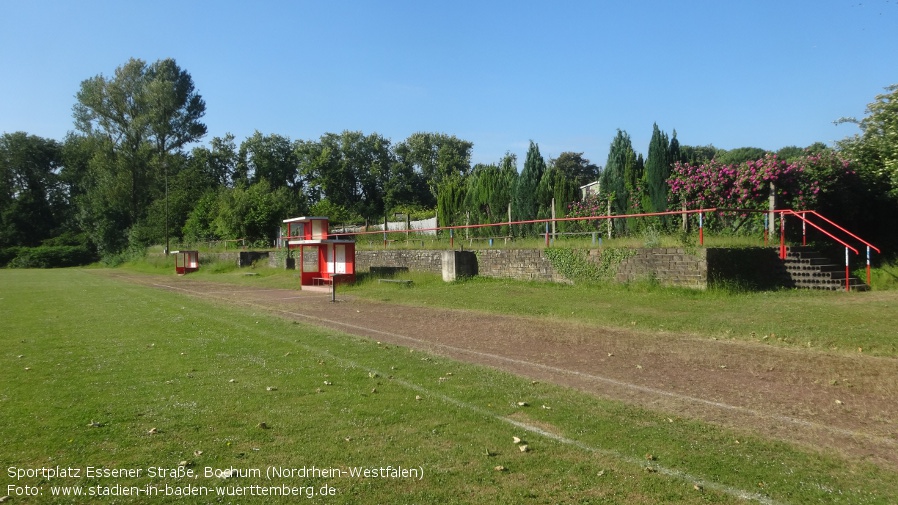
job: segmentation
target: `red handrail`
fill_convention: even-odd
[[[548,246],[549,237],[548,226],[549,222],[609,220],[671,215],[698,214],[699,218],[699,244],[703,246],[703,218],[705,212],[732,212],[769,214],[769,210],[752,209],[718,208],[711,208],[632,214],[605,215],[581,217],[551,218],[513,221],[506,221],[495,223],[462,225],[402,230],[380,230],[360,232],[338,233],[329,233],[330,237],[347,236],[357,236],[383,233],[386,247],[386,233],[400,233],[448,230],[450,235],[450,243],[454,244],[454,232],[458,230],[483,228],[501,226],[545,223],[547,228],[545,235]],[[780,209],[772,211],[781,215],[781,230],[780,257],[785,260],[785,242],[784,215],[793,215],[800,219],[803,224],[809,224],[837,243],[843,245],[846,249],[846,290],[849,290],[849,267],[848,250],[852,251],[856,254],[860,254],[858,250],[847,242],[810,220],[806,215],[812,215],[817,217],[840,232],[863,244],[867,247],[867,282],[870,283],[870,248],[881,254],[880,249],[815,211],[797,211],[790,209]],[[768,223],[768,230],[773,229],[774,223]]]
[[[778,210],[774,212],[784,213],[783,214],[787,213],[796,216],[804,222],[814,227],[835,241],[851,250],[856,254],[859,254],[859,251],[846,242],[840,239],[834,235],[828,232],[821,227],[806,218],[803,214],[810,211],[796,211],[789,209],[784,210]]]

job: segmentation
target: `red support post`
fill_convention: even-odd
[[[454,236],[453,229],[451,229],[449,230],[450,236],[450,248],[453,249],[454,249]]]
[[[867,284],[871,286],[871,276],[870,253],[870,246],[866,246],[866,262]]]
[[[703,212],[699,212],[698,217],[699,215],[699,245],[703,247]]]

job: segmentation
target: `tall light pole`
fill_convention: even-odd
[[[169,242],[169,231],[168,227],[169,223],[168,192],[168,184],[167,161],[163,152],[163,163],[165,186],[165,223],[164,227],[165,239],[165,253],[167,257],[170,251]]]

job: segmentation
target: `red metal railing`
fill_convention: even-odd
[[[716,207],[705,209],[671,211],[650,213],[593,216],[583,217],[554,218],[513,221],[507,221],[495,223],[447,226],[442,227],[422,228],[407,230],[381,230],[357,232],[335,233],[328,233],[329,237],[344,236],[383,235],[384,245],[387,245],[387,233],[415,233],[437,231],[448,231],[450,235],[450,245],[454,247],[454,232],[458,230],[475,229],[516,225],[539,224],[544,223],[546,227],[545,235],[547,246],[552,233],[548,231],[550,224],[554,222],[579,221],[590,221],[616,219],[626,219],[659,216],[678,216],[694,214],[699,214],[699,244],[703,246],[703,217],[704,213],[717,211]]]
[[[802,221],[803,227],[803,245],[806,245],[806,231],[805,224],[809,224],[828,237],[845,247],[845,290],[850,291],[850,281],[849,250],[853,251],[855,254],[859,254],[858,250],[843,240],[819,226],[815,223],[808,220],[805,216],[805,212],[798,212],[791,210],[777,211],[781,213],[781,246],[781,258],[784,259],[786,258],[784,230],[785,216],[787,214],[796,216]]]
[[[550,245],[550,237],[554,235],[548,230],[553,222],[580,221],[596,221],[664,216],[679,216],[697,214],[699,223],[698,232],[699,245],[704,245],[704,218],[706,213],[722,212],[749,213],[758,213],[765,214],[765,245],[776,223],[767,221],[766,217],[770,210],[717,208],[701,209],[632,214],[538,219],[501,222],[497,223],[462,225],[404,230],[383,230],[343,233],[329,233],[331,237],[344,236],[383,235],[384,248],[388,245],[387,234],[392,233],[411,233],[448,231],[450,239],[450,247],[454,247],[455,233],[460,230],[478,229],[504,226],[545,224],[545,232],[541,234],[545,236],[546,246]],[[849,250],[859,255],[859,250],[850,244],[849,240],[857,241],[866,247],[866,259],[867,283],[870,284],[870,253],[871,249],[881,254],[880,249],[815,211],[805,210],[780,209],[772,212],[780,215],[780,257],[785,260],[786,254],[785,219],[787,215],[797,217],[802,223],[802,245],[806,245],[807,237],[806,225],[810,225],[831,240],[845,247],[846,255],[846,290],[850,290],[850,277]],[[823,224],[810,220],[809,216],[819,219]]]
[[[797,217],[802,222],[802,245],[807,245],[807,225],[810,225],[828,238],[845,247],[846,260],[845,265],[846,276],[845,285],[846,291],[850,290],[850,271],[849,250],[859,255],[859,250],[848,242],[852,239],[866,246],[866,262],[867,284],[871,283],[870,264],[870,250],[874,249],[877,253],[881,253],[880,249],[817,212],[809,210],[797,211],[790,209],[780,209],[772,212],[780,215],[780,259],[786,259],[785,218],[786,214]],[[717,210],[747,213],[761,213],[768,214],[770,210],[734,209],[719,209]],[[767,223],[765,218],[766,229],[765,232],[765,242],[776,223]],[[826,225],[830,227],[829,231],[822,225],[811,220],[808,216],[818,218]],[[842,233],[842,238],[836,235]]]
[[[859,242],[866,247],[866,265],[867,283],[870,284],[871,280],[871,249],[875,250],[877,253],[881,254],[881,250],[869,242],[865,240],[829,219],[815,211],[799,211],[799,213],[813,215],[813,216],[822,220],[842,233]],[[803,233],[803,242],[806,240]]]

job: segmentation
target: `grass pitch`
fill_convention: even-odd
[[[90,500],[109,503],[284,503],[283,493],[322,503],[890,503],[898,493],[898,477],[885,470],[765,440],[762,435],[748,437],[672,415],[648,411],[421,353],[282,320],[248,310],[199,301],[176,294],[122,283],[82,270],[0,270],[0,462],[3,468],[0,497],[9,495],[12,503],[70,503]]]

